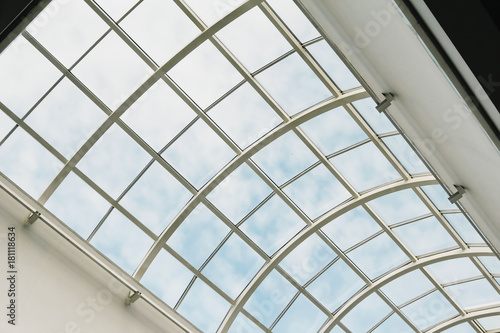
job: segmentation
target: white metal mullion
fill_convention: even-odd
[[[370,139],[389,162],[404,179],[408,179],[412,177],[411,176],[404,167],[394,154],[385,144],[379,136],[375,132],[361,115],[354,107],[352,104],[347,104],[349,105],[343,106],[348,113],[361,128],[368,137]],[[374,109],[373,112],[377,112]]]
[[[232,305],[235,301],[230,297],[223,291],[213,282],[204,275],[201,271],[197,269],[193,266],[184,258],[169,246],[164,243],[163,249],[184,265],[188,270],[198,278],[204,282],[220,295],[226,301]],[[190,288],[186,288],[183,294],[188,292]],[[139,281],[141,279],[135,278]]]
[[[225,21],[219,22],[208,28],[195,38],[180,51],[164,64],[160,67],[143,83],[117,108],[95,132],[79,150],[68,162],[60,173],[60,177],[64,178],[88,151],[93,145],[116,120],[147,90],[163,76],[170,69],[178,62],[198,46],[208,39],[210,36],[241,15],[248,10],[248,6],[243,5],[239,8],[228,15]]]
[[[363,204],[363,207],[369,214],[377,223],[381,228],[398,246],[408,257],[412,262],[416,262],[417,258],[399,238],[394,232],[376,212],[370,207],[366,204]]]
[[[375,281],[371,287],[363,290],[343,305],[339,311],[335,313],[334,317],[320,330],[320,333],[330,332],[337,323],[351,310],[364,299],[381,288],[382,287],[392,281],[408,273],[417,269],[422,269],[426,266],[434,263],[456,258],[479,256],[478,249],[468,249],[462,250],[458,249],[456,250],[452,250],[421,259],[406,265],[390,273]],[[489,255],[494,255],[489,247],[483,247],[482,250]]]
[[[313,223],[305,213],[301,211],[295,203],[284,193],[282,189],[275,184],[269,177],[269,176],[257,167],[253,161],[249,160],[248,159],[247,163],[272,189],[276,195],[277,195],[299,216],[306,225],[311,226]],[[366,284],[370,285],[372,283],[365,274],[336,246],[324,233],[319,230],[318,229],[315,233],[326,243],[328,247],[336,253],[338,257],[342,258],[346,262],[350,268],[354,271],[363,279]]]
[[[295,36],[281,20],[280,18],[267,3],[263,3],[258,6],[270,20],[273,24],[280,32],[285,39],[291,44],[294,49],[307,64],[316,75],[321,81],[330,91],[334,96],[338,96],[342,93],[341,91],[332,80],[318,64],[315,60],[305,49],[299,40]]]
[[[338,326],[347,333],[353,333],[342,323],[340,322],[336,325]]]
[[[76,173],[90,186],[105,198],[109,202],[141,229],[153,239],[157,239],[157,236],[129,212],[118,204],[119,199],[115,200],[106,193],[92,181],[76,168],[77,161],[72,161],[76,154],[71,160],[61,160],[65,165],[65,166],[43,193],[38,201],[43,205],[72,170]],[[111,118],[112,111],[99,99],[77,78],[68,70],[49,52],[28,33],[24,32],[23,34],[27,40],[31,42],[35,47],[69,79],[106,114]],[[119,126],[141,146],[151,157],[165,168],[194,195],[197,191],[172,167],[164,160],[143,140],[115,115],[118,110],[112,115],[116,117],[115,123]],[[52,153],[60,159],[60,154],[52,148]],[[31,133],[36,139],[38,134]],[[126,191],[119,196],[121,198]],[[142,174],[147,170],[144,170],[140,173]],[[152,165],[150,161],[147,165]],[[106,130],[113,124],[111,123]],[[42,144],[44,142],[39,140]]]
[[[299,294],[302,294],[322,312],[328,317],[331,317],[332,315],[328,309],[320,302],[314,297],[303,287],[280,266],[276,266],[274,269],[278,272],[291,284],[298,290]],[[294,301],[294,299],[292,299],[289,304],[282,312],[278,318],[283,316],[288,309]],[[218,332],[226,332],[230,328],[223,325],[221,325]]]
[[[238,167],[245,162],[258,151],[274,140],[300,124],[336,106],[362,98],[366,96],[366,91],[359,89],[347,93],[335,99],[325,101],[305,111],[296,117],[287,122],[282,123],[256,141],[248,147],[239,155],[231,161],[200,189],[196,195],[189,201],[162,233],[157,241],[150,250],[139,267],[145,271],[160,249],[162,244],[166,242],[184,220],[199,203],[204,201],[209,193],[231,173]]]
[[[450,235],[453,239],[460,247],[460,248],[464,249],[468,246],[447,220],[446,220],[437,207],[427,196],[421,188],[415,188],[414,191],[417,195],[423,202],[425,205],[444,228]]]
[[[15,122],[17,126],[18,126],[24,130],[53,155],[62,163],[65,164],[68,160],[52,146],[35,131],[6,106],[0,101],[0,107],[9,118]]]
[[[245,309],[242,309],[241,313],[245,315],[248,318],[257,326],[263,331],[266,333],[272,333],[272,331],[268,328],[266,327],[259,321],[250,313]]]
[[[459,306],[457,302],[453,299],[440,283],[433,277],[431,273],[428,272],[426,268],[422,268],[421,270],[423,273],[431,282],[436,288],[447,300],[458,312],[460,316],[464,316],[467,312]]]
[[[326,157],[319,149],[309,138],[303,131],[303,130],[297,127],[294,131],[297,135],[321,162],[334,176],[341,184],[350,194],[354,198],[359,197],[359,193],[341,173],[337,169]]]
[[[194,326],[182,317],[159,301],[158,297],[147,290],[142,290],[142,286],[138,283],[117,265],[113,262],[109,260],[87,242],[80,237],[70,228],[63,223],[42,205],[34,199],[28,195],[19,187],[6,178],[0,172],[0,188],[2,189],[30,213],[39,212],[41,213],[39,220],[43,223],[41,229],[44,225],[55,232],[61,241],[66,241],[81,253],[118,282],[129,290],[134,291],[139,290],[143,291],[141,299],[154,309],[158,311],[161,315],[170,320],[177,326],[186,332],[200,332]]]
[[[498,293],[500,294],[500,287],[499,285],[494,278],[492,274],[491,274],[477,257],[471,258],[473,262],[483,275],[497,292]]]
[[[374,292],[392,309],[393,313],[391,314],[396,314],[410,327],[416,332],[420,332],[420,331],[416,325],[401,311],[401,309],[396,306],[380,289],[378,289]],[[389,315],[382,321],[376,324],[378,325],[372,329],[374,329],[379,326],[386,320],[391,316]]]
[[[472,320],[468,322],[473,328],[477,333],[483,333],[485,332],[475,320]]]
[[[314,233],[327,223],[346,212],[356,207],[377,197],[396,190],[400,190],[407,186],[415,186],[414,182],[420,182],[417,178],[411,180],[389,185],[381,189],[377,189],[356,199],[347,202],[338,206],[318,219],[315,223],[305,228],[295,236],[271,258],[270,262],[263,266],[260,272],[256,275],[245,289],[238,299],[236,306],[231,308],[225,318],[223,327],[229,327],[239,311],[257,287],[264,279],[279,263],[287,255],[313,233]],[[426,178],[429,180],[433,178]]]
[[[492,308],[486,309],[473,310],[469,312],[463,316],[459,316],[439,324],[425,332],[428,333],[435,333],[442,332],[452,327],[460,324],[466,322],[474,322],[475,320],[492,316],[500,315],[500,305]],[[481,329],[480,332],[486,332]],[[493,332],[495,331],[485,331],[487,332]]]
[[[333,153],[324,156],[329,160],[334,157],[338,156],[349,151],[353,150],[366,144],[372,141],[368,138],[353,144],[345,148],[339,150]]]
[[[105,191],[96,184],[87,176],[77,168],[74,168],[72,171],[85,182],[95,191],[104,198],[107,202],[121,213],[126,217],[138,227],[154,241],[159,237],[155,234],[140,221],[127,210],[119,203],[114,199]],[[95,232],[98,230],[94,230],[94,234]]]

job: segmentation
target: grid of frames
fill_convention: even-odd
[[[84,239],[204,332],[483,332],[500,327],[500,262],[456,206],[449,203],[445,192],[389,120],[377,112],[373,101],[334,51],[294,2],[282,0],[214,1],[199,0],[53,1],[0,53],[0,171]]]

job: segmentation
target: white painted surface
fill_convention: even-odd
[[[396,96],[396,102],[387,110],[433,167],[448,189],[454,189],[453,184],[461,184],[467,188],[467,193],[461,202],[487,237],[497,249],[500,249],[500,223],[498,219],[498,202],[500,202],[500,178],[497,173],[500,168],[500,154],[477,119],[466,107],[458,91],[450,83],[455,78],[448,78],[431,57],[414,30],[389,0],[365,0],[361,1],[335,0],[300,0],[302,4],[331,41],[335,43],[369,86],[382,101],[382,92],[393,92]]]

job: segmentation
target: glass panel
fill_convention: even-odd
[[[200,33],[199,29],[192,22],[173,1],[151,0],[144,0],[119,24],[130,36],[157,64],[161,66],[184,46]]]
[[[376,103],[370,98],[366,98],[352,103],[352,104],[370,126],[377,134],[381,134],[396,131],[396,129],[384,113],[379,113],[376,109]]]
[[[235,299],[246,286],[264,263],[264,259],[260,257],[257,253],[238,236],[233,234],[218,251],[208,264],[202,271],[205,275],[232,298]]]
[[[339,259],[307,287],[307,290],[329,310],[333,313],[345,302],[363,287],[365,284],[361,278],[341,259]]]
[[[101,36],[109,29],[108,25],[83,1],[77,1],[73,0],[49,4],[26,29],[32,35],[52,54],[66,67],[69,68],[84,54],[97,40]],[[54,5],[58,7],[55,13]]]
[[[180,211],[192,196],[190,192],[159,164],[155,161],[148,169],[120,201],[123,207],[127,209],[155,234],[160,234],[165,228]]]
[[[304,170],[318,161],[317,157],[310,150],[292,130],[272,142],[257,153],[252,158],[257,164],[271,179],[276,185],[281,185]]]
[[[494,303],[500,302],[500,295],[486,279],[482,279],[445,287],[445,289],[453,299],[455,299],[459,306],[465,309],[476,307],[485,307],[490,306]]]
[[[435,288],[434,286],[420,270],[415,270],[400,277],[390,282],[381,288],[382,292],[396,305],[398,306],[415,298]]]
[[[292,47],[262,12],[259,8],[254,8],[241,16],[220,31],[216,35],[241,62],[250,72],[253,72],[292,49]]]
[[[487,270],[492,274],[500,274],[500,262],[496,256],[490,256],[488,257],[484,256],[482,257],[478,257]]]
[[[35,199],[37,199],[56,176],[64,165],[57,159],[38,142],[21,128],[17,128],[12,134],[0,147],[0,171]]]
[[[244,307],[251,314],[268,328],[273,323],[286,306],[292,299],[297,292],[297,289],[280,274],[274,269],[264,280],[250,297]]]
[[[414,331],[411,327],[406,324],[402,318],[397,314],[392,314],[389,318],[385,320],[382,324],[372,331],[374,333],[413,333]]]
[[[383,233],[352,251],[347,254],[361,270],[371,279],[373,279],[390,270],[410,260],[405,254],[387,234]]]
[[[196,280],[179,307],[178,312],[204,332],[209,333],[215,333],[231,305],[212,289],[199,279]]]
[[[120,212],[114,209],[101,226],[91,240],[90,243],[129,274],[132,274],[153,244],[153,240],[150,238]]]
[[[158,152],[170,141],[197,116],[188,105],[176,94],[167,85],[164,81],[160,80],[154,85],[139,98],[121,117],[134,131],[152,147]]]
[[[0,101],[21,119],[29,110],[56,81],[62,76],[58,69],[54,66],[41,54],[23,37],[19,36],[10,44],[6,48],[0,55],[0,88]]]
[[[110,32],[107,36],[96,45],[82,60],[72,71],[88,88],[113,111],[140,86],[153,72],[132,50],[116,33]]]
[[[436,291],[402,308],[402,312],[420,329],[422,330],[441,322],[457,314],[456,310],[439,291]]]
[[[385,316],[391,312],[391,309],[377,294],[373,293],[362,301],[350,311],[346,315],[342,320],[343,323],[351,332],[356,333],[368,332],[372,327],[382,320]]]
[[[325,314],[304,296],[300,294],[276,325],[273,330],[274,333],[287,333],[294,332],[313,333],[318,331],[328,317]]]
[[[128,11],[139,1],[137,0],[123,0],[119,1],[111,0],[97,0],[95,1],[113,20],[117,21]]]
[[[492,317],[480,318],[477,320],[481,325],[484,329],[489,330],[494,330],[500,328],[500,316],[490,316]]]
[[[301,243],[289,254],[281,261],[280,266],[284,268],[296,281],[303,285],[314,276],[336,257],[335,252],[322,240],[316,234],[312,234],[311,236]]]
[[[449,197],[443,188],[439,185],[430,185],[420,187],[436,206],[440,210],[457,210],[457,206],[449,201],[448,198]]]
[[[215,47],[210,41],[206,41],[185,57],[170,70],[168,74],[201,109],[204,109],[227,92],[243,79],[242,77],[231,64]]]
[[[443,331],[443,332],[450,333],[477,333],[477,331],[471,327],[469,323],[462,323],[451,328]]]
[[[296,52],[292,54],[256,76],[256,78],[284,110],[291,116],[331,96],[330,92]]]
[[[373,208],[378,215],[389,225],[404,221],[424,215],[430,214],[430,212],[424,204],[415,193],[412,189],[408,189],[390,193],[369,202],[369,206]]]
[[[199,204],[195,209],[181,224],[166,243],[170,246],[196,268],[199,268],[225,237],[229,233],[230,229],[202,204]]]
[[[69,159],[86,141],[106,118],[106,114],[100,109],[87,97],[68,79],[64,78],[53,90],[37,107],[26,119],[26,123],[30,126],[46,140],[51,145]]]
[[[331,154],[368,138],[366,135],[347,112],[342,108],[335,108],[308,121],[300,126],[304,131],[325,155]]]
[[[340,183],[328,170],[325,166],[320,165],[299,178],[285,188],[284,191],[310,219],[314,219],[351,197],[349,193]]]
[[[153,261],[141,279],[141,283],[149,289],[156,295],[171,307],[174,307],[185,290],[193,276],[193,274],[183,265],[169,253],[162,249]]]
[[[44,206],[82,237],[86,240],[110,207],[110,204],[75,174],[71,172],[64,180]]]
[[[292,1],[288,0],[268,0],[267,2],[271,5],[273,9],[297,37],[301,42],[305,42],[320,36],[319,32],[318,32],[297,6]]]
[[[226,217],[236,224],[269,195],[272,191],[258,175],[247,165],[244,164],[239,167],[225,179],[223,183],[219,184],[207,197]]]
[[[196,15],[202,19],[206,25],[210,26],[211,25],[238,7],[242,4],[248,0],[215,1],[197,0],[183,0],[191,9],[195,11]]]
[[[342,250],[345,250],[349,248],[379,231],[381,228],[362,207],[357,207],[342,215],[330,222],[322,228],[323,232]]]
[[[248,318],[244,315],[240,313],[238,315],[228,331],[228,333],[258,333],[265,332],[261,329],[254,323]]]
[[[2,141],[5,137],[16,125],[17,124],[0,109],[0,141]]]
[[[323,40],[306,47],[309,52],[321,66],[340,89],[344,91],[361,86],[361,85],[351,72],[325,40]]]
[[[439,283],[444,284],[454,282],[473,277],[482,276],[482,274],[469,258],[458,258],[443,261],[427,266],[426,268],[433,276]]]
[[[435,217],[425,218],[393,229],[394,232],[413,253],[418,256],[454,247],[458,247],[458,245],[449,234],[442,226]]]
[[[360,192],[401,178],[398,172],[392,166],[376,146],[371,142],[338,155],[330,159],[337,168],[356,189]]]
[[[429,170],[425,166],[421,160],[413,150],[403,138],[403,137],[399,135],[394,136],[386,137],[382,139],[383,141],[393,153],[400,162],[410,174],[422,174],[429,173]]]
[[[278,116],[265,101],[248,83],[245,83],[233,92],[210,110],[208,114],[240,148],[244,149],[249,145],[277,126],[282,121]]]
[[[240,229],[261,248],[270,256],[274,253],[286,243],[306,225],[294,211],[278,196],[275,195],[254,213],[241,225]]]
[[[339,327],[340,326],[336,326],[330,331],[333,333],[344,333],[346,332]]]
[[[120,128],[116,125],[112,125],[94,145],[76,166],[112,197],[117,198],[147,164],[151,157],[129,136]]]
[[[202,120],[198,120],[169,147],[161,156],[168,162],[196,188],[200,188],[236,155],[234,151],[226,145],[224,141]]]
[[[463,214],[445,214],[443,215],[466,243],[471,244],[482,244],[486,243]]]

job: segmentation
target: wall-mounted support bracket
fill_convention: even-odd
[[[453,204],[454,204],[459,200],[462,198],[465,193],[465,187],[461,185],[454,185],[457,191],[449,197],[449,201]]]
[[[41,215],[41,213],[37,211],[35,211],[29,215],[25,221],[25,225],[32,225]]]
[[[133,291],[135,292],[130,292],[132,293],[126,298],[125,303],[128,305],[132,304],[140,298],[142,294],[140,291]]]
[[[391,104],[391,103],[394,99],[394,95],[391,93],[383,93],[383,95],[385,98],[382,102],[377,105],[376,108],[380,113],[385,111]]]

